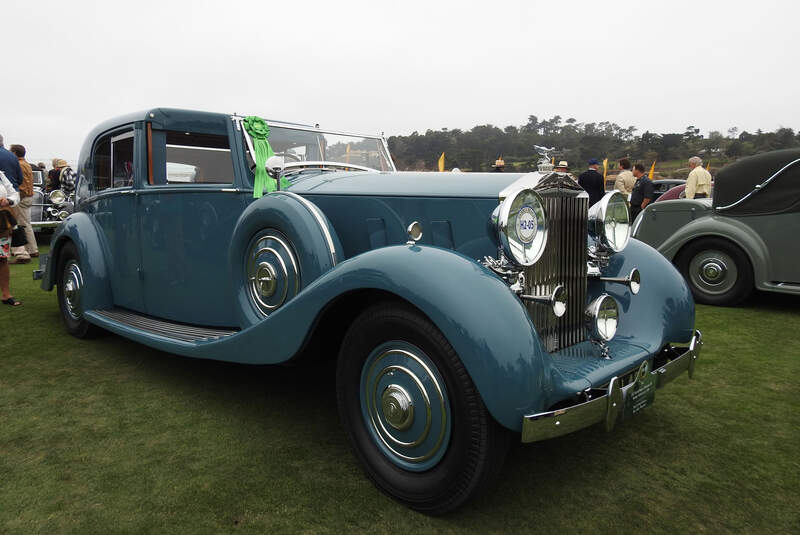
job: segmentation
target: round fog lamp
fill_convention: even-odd
[[[567,306],[567,294],[566,290],[562,285],[558,285],[553,293],[552,298],[552,304],[553,312],[556,317],[561,317],[565,314]]]
[[[602,294],[588,305],[586,311],[587,326],[593,339],[605,341],[611,340],[615,335],[617,328],[619,315],[618,306],[615,300],[607,294]]]

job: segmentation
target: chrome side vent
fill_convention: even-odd
[[[558,285],[563,285],[567,293],[567,312],[560,318],[555,316],[550,308],[536,303],[526,303],[526,307],[547,351],[552,352],[578,343],[586,339],[586,331],[583,318],[587,291],[587,245],[588,195],[567,175],[554,173],[542,179],[534,189],[543,197],[548,220],[549,234],[546,249],[539,261],[525,270],[525,293],[533,295],[550,295]]]

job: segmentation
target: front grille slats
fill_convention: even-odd
[[[526,293],[537,295],[550,295],[560,283],[567,291],[567,312],[560,318],[556,318],[550,307],[537,303],[527,302],[526,307],[547,351],[552,352],[579,343],[587,337],[583,318],[586,301],[587,286],[586,282],[588,197],[570,178],[553,174],[541,181],[535,189],[543,197],[548,223],[548,240],[544,253],[538,262],[525,270],[526,280]]]

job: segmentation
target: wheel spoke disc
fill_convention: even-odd
[[[361,409],[365,424],[376,444],[386,457],[398,466],[411,471],[425,471],[435,466],[446,452],[450,437],[452,421],[445,384],[429,357],[417,347],[401,341],[392,341],[381,345],[371,352],[363,366],[360,387]]]
[[[689,265],[689,274],[692,284],[702,292],[713,295],[721,295],[730,291],[735,285],[738,278],[738,270],[734,259],[726,253],[718,250],[705,250],[694,256]]]

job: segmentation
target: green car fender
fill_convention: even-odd
[[[756,280],[768,280],[767,267],[770,263],[770,252],[762,239],[754,230],[737,219],[712,214],[692,221],[678,229],[657,248],[660,253],[673,262],[681,250],[692,241],[706,237],[713,237],[727,240],[738,246],[749,258],[755,274]]]

